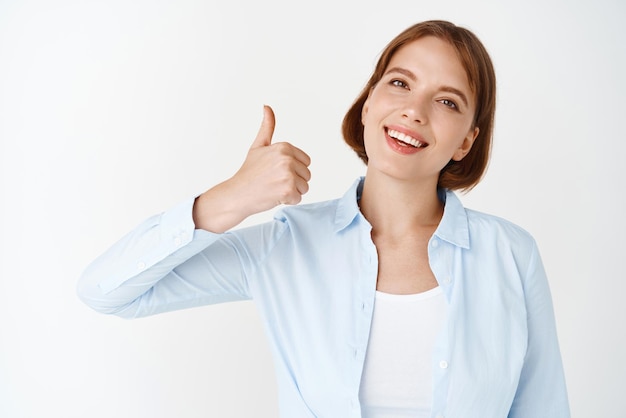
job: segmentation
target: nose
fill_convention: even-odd
[[[412,95],[409,97],[407,97],[406,101],[403,105],[402,114],[403,118],[407,119],[412,122],[416,122],[422,124],[428,123],[428,107],[427,100],[420,95]]]

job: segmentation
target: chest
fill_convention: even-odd
[[[432,232],[428,231],[410,234],[398,240],[394,240],[381,236],[373,236],[378,256],[378,263],[377,290],[387,293],[398,294],[412,294],[424,292],[437,286],[437,281],[430,267],[427,247]]]
[[[358,395],[368,347],[368,339],[374,326],[372,322],[376,287],[390,284],[407,293],[421,293],[398,285],[397,277],[409,277],[409,286],[427,283],[436,286],[433,271],[441,281],[441,289],[449,298],[445,329],[446,333],[436,346],[430,367],[434,369],[434,390],[444,387],[455,393],[471,393],[476,398],[490,400],[495,390],[512,392],[524,353],[526,337],[524,330],[526,316],[521,288],[507,266],[515,266],[514,259],[508,260],[502,252],[497,253],[500,263],[483,263],[488,254],[465,250],[433,238],[429,248],[429,237],[416,238],[411,241],[393,242],[371,239],[369,231],[358,234],[344,234],[324,247],[315,242],[305,245],[286,241],[278,244],[263,265],[255,271],[250,285],[269,334],[278,359],[277,366],[287,382],[298,382],[294,389],[315,416],[348,416],[359,403]],[[442,361],[453,366],[444,369],[439,366]]]

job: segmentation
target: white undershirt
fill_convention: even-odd
[[[426,418],[430,417],[432,398],[432,352],[436,338],[445,319],[446,309],[446,302],[441,288],[437,287],[423,293],[408,295],[398,295],[383,293],[377,291],[367,352],[360,387],[360,399],[363,418]]]

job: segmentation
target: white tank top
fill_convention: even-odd
[[[368,346],[360,387],[360,399],[363,418],[430,418],[432,399],[432,352],[436,338],[444,322],[446,313],[446,302],[441,288],[437,287],[423,293],[408,295],[398,295],[376,292],[376,296]]]

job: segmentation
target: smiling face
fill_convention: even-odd
[[[402,180],[431,182],[436,186],[440,171],[452,160],[459,161],[467,155],[478,133],[478,129],[474,124],[476,104],[467,76],[454,48],[448,43],[438,38],[427,36],[413,41],[401,47],[391,58],[382,78],[371,90],[362,110],[363,136],[368,160],[368,175],[380,173]]]

